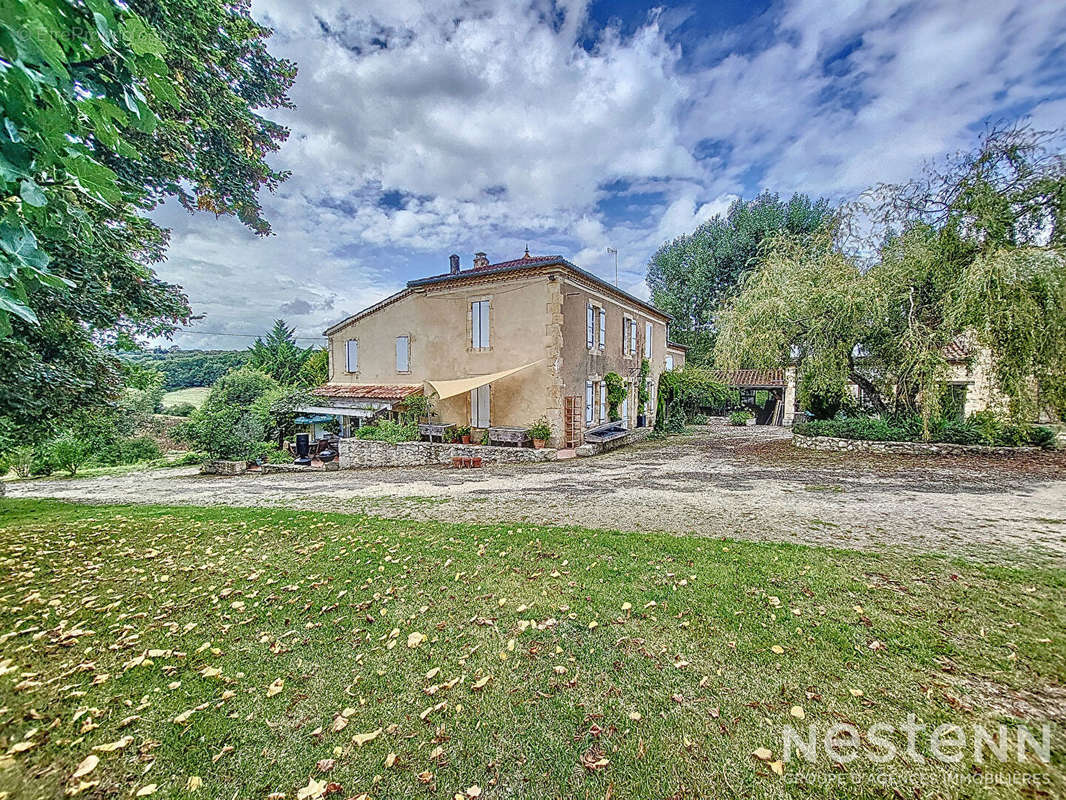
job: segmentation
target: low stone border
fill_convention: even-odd
[[[341,468],[337,461],[332,461],[316,466],[302,466],[290,463],[275,464],[265,463],[260,466],[260,473],[264,475],[268,474],[291,473],[302,473],[328,471],[335,471]]]
[[[965,445],[945,443],[906,442],[855,440],[831,437],[813,437],[792,433],[792,446],[813,450],[847,452],[865,452],[916,455],[961,455],[974,454],[1008,456],[1037,452],[1042,448],[1033,446],[1011,447],[997,446]]]
[[[587,457],[607,452],[645,440],[649,437],[654,429],[646,427],[631,430],[621,437],[602,443],[586,443],[576,448],[575,453],[578,457]]]
[[[210,460],[203,463],[200,470],[201,474],[230,475],[235,475],[244,474],[247,470],[248,465],[246,461]]]
[[[340,439],[338,462],[341,468],[360,468],[394,466],[450,465],[454,457],[481,458],[483,463],[530,463],[556,460],[557,450],[550,448],[534,449],[530,448],[468,445],[448,443],[412,442],[392,443],[370,440]]]

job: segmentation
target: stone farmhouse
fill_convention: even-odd
[[[552,428],[551,447],[574,447],[582,444],[584,431],[609,421],[605,375],[613,371],[623,378],[626,394],[619,411],[626,426],[654,425],[655,390],[661,371],[684,365],[686,348],[668,341],[669,317],[655,306],[578,267],[560,255],[534,256],[527,252],[520,258],[493,263],[480,251],[469,268],[461,269],[459,256],[452,255],[447,273],[410,281],[404,289],[328,328],[329,382],[314,390],[315,405],[302,411],[339,417],[342,437],[374,418],[394,414],[414,394],[430,396],[441,422],[470,426],[476,434],[492,426],[525,427],[544,417]],[[649,361],[648,389],[652,397],[645,408],[638,408],[637,388],[643,358]]]

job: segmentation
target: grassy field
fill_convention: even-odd
[[[163,397],[163,407],[171,406],[181,403],[189,403],[198,408],[202,405],[210,392],[210,387],[190,387],[165,393]]]
[[[315,798],[483,798],[906,797],[1053,797],[1066,793],[1064,700],[1066,577],[1062,571],[981,567],[949,560],[705,539],[530,527],[431,524],[283,510],[89,506],[0,500],[0,746],[0,789],[15,797],[108,797]],[[976,764],[968,751],[958,764],[898,759],[882,767],[865,757],[836,765],[819,749],[815,763],[782,760],[782,726],[823,733],[833,723],[902,725],[910,712],[924,723],[1016,727],[1012,704],[1039,737],[1040,716],[1051,716],[1052,760]],[[887,772],[900,782],[898,791],[850,781]],[[1031,773],[1039,788],[980,783]],[[917,752],[929,756],[928,736],[917,738]],[[903,748],[902,732],[886,737]]]

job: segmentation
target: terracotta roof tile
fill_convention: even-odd
[[[785,373],[784,369],[779,368],[775,369],[756,369],[716,370],[712,372],[716,379],[732,387],[784,387],[786,383]]]
[[[422,385],[346,384],[325,384],[312,390],[312,396],[331,398],[352,398],[378,400],[397,402],[422,391]]]
[[[519,258],[506,261],[489,264],[481,267],[475,267],[470,270],[477,272],[496,269],[508,268],[527,265],[532,266],[543,264],[557,263],[565,259],[561,256],[557,255],[541,256],[531,256],[527,254]]]
[[[970,355],[970,350],[966,343],[960,339],[956,339],[944,347],[942,351],[945,358],[950,362],[966,361]]]

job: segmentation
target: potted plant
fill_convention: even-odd
[[[465,445],[466,445],[471,443],[471,428],[468,426],[457,426],[454,434],[458,441]]]
[[[553,433],[550,424],[547,419],[542,417],[542,418],[533,423],[529,428],[529,433],[533,441],[534,448],[539,449],[544,448]]]

